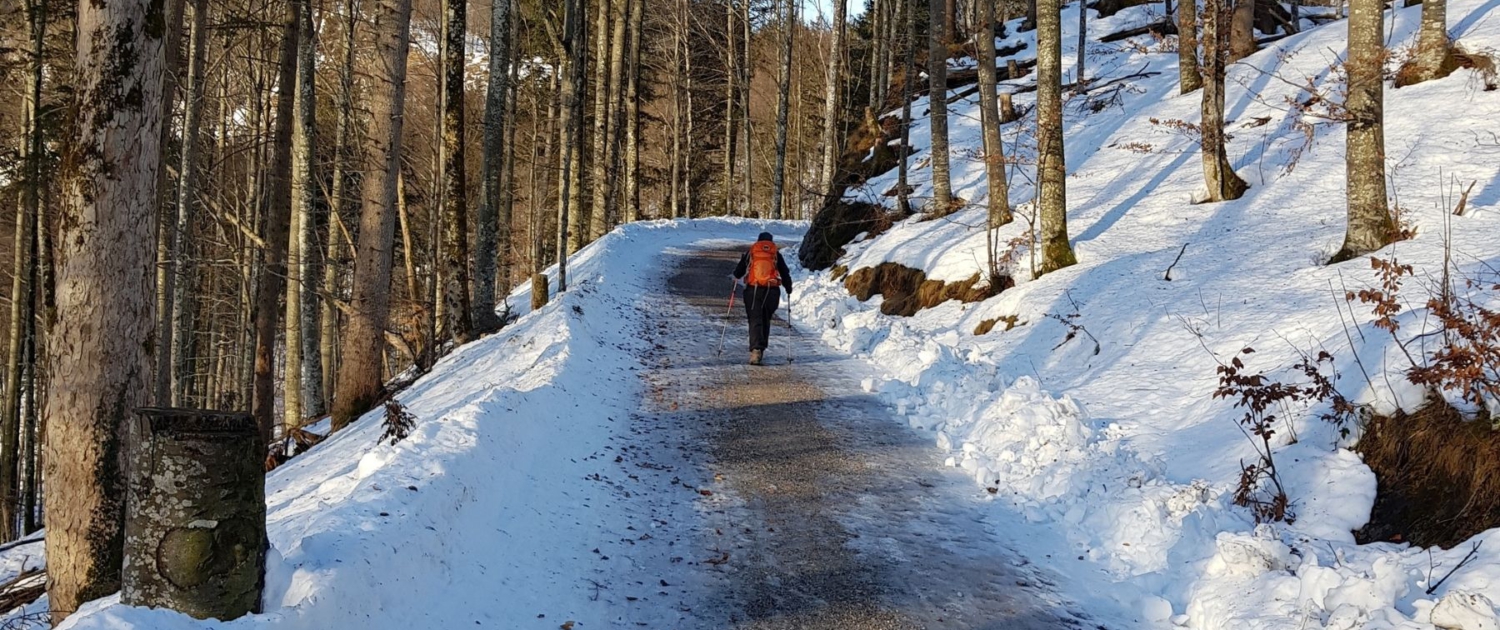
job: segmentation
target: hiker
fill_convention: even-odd
[[[762,232],[756,241],[742,257],[733,274],[734,280],[744,286],[742,296],[748,319],[749,331],[750,365],[761,365],[764,351],[767,347],[771,322],[779,306],[781,289],[785,289],[789,298],[792,292],[792,284],[788,267],[769,232]]]

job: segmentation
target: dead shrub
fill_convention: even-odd
[[[1439,398],[1433,398],[1417,412],[1375,417],[1370,421],[1356,448],[1377,477],[1378,491],[1370,522],[1355,533],[1360,543],[1387,541],[1406,542],[1422,546],[1450,547],[1500,524],[1500,434],[1485,424],[1466,420],[1461,412]]]
[[[1380,280],[1380,287],[1345,292],[1345,300],[1371,306],[1374,326],[1387,332],[1411,364],[1406,373],[1408,380],[1433,390],[1453,393],[1480,411],[1481,416],[1493,415],[1486,408],[1487,401],[1500,400],[1500,312],[1487,307],[1488,293],[1500,293],[1500,278],[1455,278],[1450,265],[1451,253],[1445,253],[1444,267],[1436,288],[1429,288],[1425,305],[1435,326],[1430,326],[1407,339],[1402,338],[1396,316],[1403,310],[1402,287],[1404,278],[1415,275],[1412,266],[1402,264],[1393,256],[1389,259],[1370,257],[1371,265]],[[1435,337],[1439,342],[1433,351],[1420,350],[1414,356],[1409,348],[1413,343]]]
[[[1269,378],[1265,372],[1249,372],[1243,359],[1256,351],[1251,347],[1245,347],[1227,363],[1220,362],[1216,372],[1219,376],[1219,385],[1212,397],[1232,400],[1235,408],[1245,410],[1238,422],[1242,431],[1257,451],[1257,461],[1252,463],[1241,462],[1242,471],[1234,496],[1235,503],[1250,509],[1258,522],[1295,521],[1295,514],[1274,460],[1273,440],[1278,431],[1279,412],[1294,403],[1305,403],[1318,400],[1323,389],[1318,384],[1289,383]],[[1323,361],[1332,362],[1332,356],[1322,352],[1308,368],[1315,372]],[[1292,426],[1287,418],[1286,427]]]
[[[1444,79],[1460,68],[1474,70],[1483,83],[1485,92],[1500,89],[1500,79],[1497,79],[1497,66],[1494,57],[1483,52],[1466,50],[1459,46],[1455,45],[1450,47],[1445,57],[1432,77],[1423,77],[1421,68],[1417,65],[1415,52],[1408,52],[1407,59],[1401,63],[1394,75],[1394,88],[1400,88],[1416,84],[1428,80]]]

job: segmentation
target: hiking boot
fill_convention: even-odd
[[[762,365],[763,351],[758,349],[756,350],[751,350],[749,362],[752,365]]]

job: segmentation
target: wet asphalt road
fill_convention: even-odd
[[[725,324],[729,279],[738,251],[668,252],[676,271],[646,333],[654,346],[645,373],[657,413],[688,419],[682,447],[702,449],[703,478],[714,480],[698,501],[712,561],[700,564],[712,587],[692,608],[701,628],[870,630],[932,628],[978,629],[1091,628],[1096,626],[1050,590],[1057,578],[995,542],[982,520],[981,489],[958,473],[940,467],[941,454],[924,438],[907,429],[884,405],[858,387],[867,365],[831,354],[809,332],[789,332],[781,320],[775,325],[765,367],[746,366],[745,319],[739,304],[729,316],[723,354],[715,353]]]

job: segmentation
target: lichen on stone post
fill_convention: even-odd
[[[228,620],[260,611],[267,544],[264,480],[266,447],[250,414],[179,409],[141,408],[130,442],[129,494],[127,498],[125,555],[123,567],[122,602],[128,605],[169,608],[202,619],[213,618]]]

